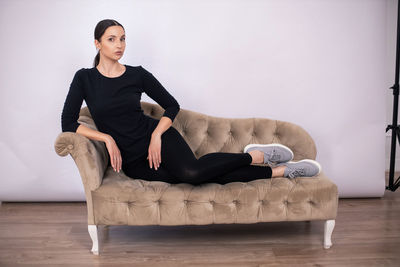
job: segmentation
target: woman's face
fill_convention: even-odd
[[[106,30],[102,36],[100,42],[95,39],[95,45],[97,49],[99,49],[100,55],[109,58],[113,60],[117,60],[121,58],[124,52],[126,44],[125,43],[125,34],[124,29],[120,26],[109,26]],[[119,54],[116,52],[121,52]]]

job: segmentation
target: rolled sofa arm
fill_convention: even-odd
[[[55,141],[54,147],[57,154],[64,157],[70,154],[77,166],[84,186],[88,216],[88,224],[93,225],[95,221],[94,217],[92,195],[92,191],[96,190],[102,183],[105,171],[109,164],[109,157],[107,149],[104,142],[90,139],[82,135],[75,132],[61,132],[58,136]],[[80,110],[78,122],[92,129],[97,130],[97,128],[92,118],[87,105]]]
[[[294,155],[294,160],[311,159],[315,160],[317,155],[317,151],[315,141],[307,131],[301,126],[291,122],[282,121],[278,120],[274,120],[275,126],[268,128],[263,128],[264,131],[271,132],[272,138],[271,142],[275,143],[279,143],[288,146],[293,151]],[[259,124],[267,124],[267,119],[257,119]]]
[[[66,156],[70,154],[74,160],[78,168],[86,192],[89,193],[94,190],[95,190],[101,185],[105,170],[108,166],[109,158],[106,148],[103,142],[95,140],[92,140],[84,136],[74,132],[62,132],[57,136],[54,146],[56,153],[60,156]]]

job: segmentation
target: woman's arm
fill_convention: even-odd
[[[157,170],[161,161],[161,137],[164,132],[171,126],[174,120],[180,109],[180,106],[176,100],[149,71],[140,66],[142,73],[142,83],[143,91],[165,109],[165,111],[160,120],[157,126],[154,130],[152,134],[150,143],[148,151],[148,157],[150,168],[154,165],[155,170]]]
[[[109,141],[110,137],[112,140],[112,137],[108,134],[92,129],[84,125],[80,124],[79,123],[78,129],[77,127],[76,133],[80,134],[90,139],[95,140],[106,142]]]
[[[83,83],[82,85],[81,79],[84,69],[82,68],[76,72],[70,85],[70,87],[66,98],[64,104],[61,116],[61,124],[62,132],[76,132],[79,125],[78,121],[80,111],[84,98]]]
[[[152,134],[152,136],[160,136],[171,126],[173,122],[172,121],[169,117],[163,116],[160,120],[157,126],[154,130]]]
[[[153,74],[148,71],[141,66],[140,66],[142,73],[142,87],[144,92],[150,97],[157,102],[160,106],[164,108],[164,113],[161,117],[168,117],[171,121],[171,125],[180,109],[180,105],[176,100],[163,86],[153,75]],[[159,132],[168,124],[163,124],[156,130]],[[165,130],[169,129],[167,127]]]
[[[147,159],[149,160],[149,165],[151,169],[153,164],[156,171],[157,170],[161,161],[161,137],[164,132],[172,125],[172,121],[169,117],[163,116],[160,120],[157,126],[153,132],[151,136],[151,138],[148,150],[148,155]]]
[[[87,137],[87,138],[95,140],[102,141],[106,144],[107,150],[109,153],[111,165],[113,167],[114,171],[119,172],[122,166],[122,159],[119,148],[118,147],[115,141],[112,136],[90,128],[80,124],[77,129],[76,132],[77,133]]]

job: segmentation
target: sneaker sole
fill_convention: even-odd
[[[243,151],[245,152],[248,149],[254,147],[266,147],[277,146],[287,149],[291,154],[291,159],[290,159],[291,161],[294,157],[294,155],[292,151],[289,147],[279,144],[275,143],[274,143],[272,144],[250,144],[246,145]]]
[[[304,162],[308,162],[313,163],[317,165],[319,169],[319,172],[315,175],[319,175],[321,173],[322,169],[322,167],[317,161],[309,159],[302,159],[304,160],[296,161],[290,161],[286,163],[290,163]]]

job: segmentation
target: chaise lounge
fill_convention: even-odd
[[[332,246],[331,236],[335,225],[338,203],[338,188],[323,172],[313,177],[299,177],[291,179],[282,177],[262,178],[248,182],[231,182],[226,184],[208,183],[193,185],[187,183],[171,184],[160,181],[148,181],[137,177],[133,179],[125,175],[122,170],[118,173],[113,170],[110,164],[108,152],[104,142],[93,140],[74,132],[61,132],[54,143],[56,153],[60,156],[71,155],[77,166],[82,179],[86,197],[88,217],[88,230],[93,243],[91,251],[95,256],[99,254],[97,225],[194,225],[271,222],[282,221],[300,221],[325,220],[323,247],[327,249]],[[316,146],[310,135],[301,127],[292,123],[264,118],[224,118],[210,116],[181,108],[171,127],[176,128],[186,140],[197,158],[211,152],[243,152],[243,148],[249,143],[278,143],[288,146],[294,153],[294,161],[316,158]],[[159,105],[141,101],[144,114],[159,120],[165,110]],[[78,122],[93,129],[98,130],[87,107],[82,107]]]

